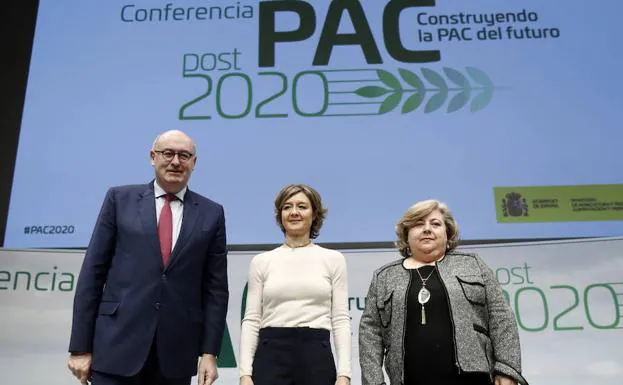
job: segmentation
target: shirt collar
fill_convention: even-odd
[[[162,197],[163,196],[167,194],[164,190],[164,189],[159,186],[157,182],[158,181],[154,181],[154,193],[156,198]],[[184,188],[175,194],[174,194],[180,202],[184,202],[184,197],[187,190],[187,186],[184,187]]]

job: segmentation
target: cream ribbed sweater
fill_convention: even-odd
[[[306,327],[326,329],[333,332],[337,361],[337,375],[351,377],[351,327],[348,306],[348,284],[345,258],[340,252],[313,245],[294,249],[284,246],[256,255],[250,264],[245,316],[242,323],[240,350],[240,376],[252,374],[252,363],[258,340],[259,329],[266,327]]]

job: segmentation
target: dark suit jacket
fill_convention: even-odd
[[[155,338],[161,369],[164,375],[173,378],[196,375],[198,356],[204,353],[218,355],[223,337],[228,302],[227,257],[224,212],[222,206],[189,190],[184,197],[182,227],[167,266],[163,266],[157,232],[156,213],[153,183],[110,188],[107,193],[83,262],[75,293],[71,336],[69,352],[91,352],[93,356],[92,369],[114,375],[131,376],[139,372],[143,366]]]

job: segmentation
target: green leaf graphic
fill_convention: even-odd
[[[413,87],[419,92],[420,92],[425,89],[425,85],[424,84],[421,80],[418,75],[408,70],[404,69],[399,69],[399,73],[403,80]]]
[[[493,88],[494,86],[490,79],[489,78],[485,73],[478,69],[473,67],[466,67],[466,70],[469,76],[476,82],[485,87]]]
[[[489,104],[493,97],[493,88],[486,88],[472,100],[470,107],[471,112],[475,112],[481,110]]]
[[[381,96],[391,91],[383,87],[375,86],[365,86],[356,90],[355,93],[360,96],[368,98],[373,98]]]
[[[402,89],[401,83],[400,82],[394,75],[387,71],[379,69],[377,72],[379,78],[383,83],[389,87],[394,90],[398,90]]]
[[[425,107],[424,113],[429,113],[434,111],[438,109],[443,105],[446,100],[448,96],[448,91],[446,90],[439,90],[441,91],[437,92],[434,96],[430,98]]]
[[[408,98],[407,99],[403,105],[402,110],[402,114],[405,114],[413,111],[418,108],[424,99],[425,95],[425,91],[421,92],[423,93],[416,93],[412,95]]]
[[[469,103],[471,112],[476,112],[488,106],[492,99],[495,88],[488,75],[475,67],[465,67],[465,71],[449,67],[442,67],[441,71],[427,68],[421,68],[421,74],[404,68],[399,68],[396,75],[380,68],[375,71],[378,76],[377,85],[362,86],[354,91],[349,91],[359,96],[367,98],[383,98],[380,103],[378,113],[383,114],[393,111],[402,104],[401,113],[405,114],[415,111],[423,105],[424,113],[430,113],[441,109],[447,103],[446,113],[452,113],[465,108]]]
[[[379,114],[384,114],[391,111],[397,107],[397,106],[400,102],[402,98],[402,92],[396,92],[386,97],[386,98],[382,103],[380,106],[379,110]]]
[[[441,90],[448,89],[447,85],[445,81],[440,75],[435,72],[431,70],[426,68],[422,68],[422,73],[426,79],[427,80],[432,84],[436,86]]]
[[[447,77],[454,83],[459,86],[464,88],[465,89],[469,89],[470,85],[469,81],[468,80],[462,73],[452,68],[446,67],[444,67],[443,70]]]
[[[448,105],[447,112],[449,113],[454,112],[462,108],[466,105],[470,98],[471,94],[471,88],[466,88],[461,92],[455,95],[450,101]]]

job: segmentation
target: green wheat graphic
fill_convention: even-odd
[[[376,115],[389,113],[401,106],[400,113],[405,114],[423,109],[424,114],[440,110],[445,104],[447,113],[452,113],[460,110],[468,106],[471,112],[477,112],[488,106],[492,99],[496,88],[488,76],[482,71],[473,67],[466,67],[463,73],[455,68],[443,67],[443,72],[438,72],[428,68],[420,68],[421,74],[402,68],[398,70],[398,76],[386,70],[379,69],[373,70],[335,70],[321,71],[327,75],[352,72],[361,73],[372,72],[377,76],[373,79],[356,79],[352,80],[330,79],[327,83],[355,83],[359,88],[346,91],[329,91],[328,94],[353,94],[366,100],[342,103],[330,101],[329,105],[356,105],[379,104],[378,109],[375,113],[339,114],[330,114],[334,116],[359,115]],[[360,86],[364,82],[375,84]]]

